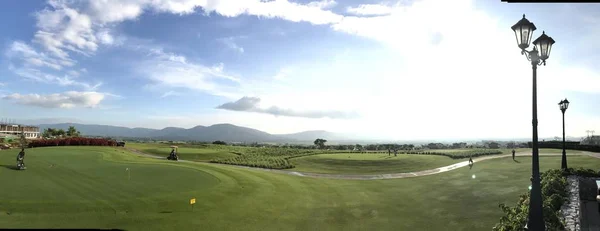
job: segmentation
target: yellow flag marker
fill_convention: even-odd
[[[192,208],[192,212],[193,212],[194,204],[196,203],[196,199],[195,198],[191,198],[193,199],[190,199],[190,204]]]

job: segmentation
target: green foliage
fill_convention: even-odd
[[[221,146],[221,148],[226,148],[232,153],[238,154],[239,156],[231,158],[220,158],[211,160],[210,162],[216,163],[236,165],[274,169],[287,169],[295,167],[287,159],[311,155],[327,153],[323,150],[305,149],[282,148],[278,147],[264,147],[260,148]],[[218,148],[220,145],[216,145],[209,147],[212,149]],[[339,151],[326,151],[329,152],[341,152]]]
[[[326,144],[327,140],[318,138],[318,140],[317,138],[314,142],[314,145],[321,149],[325,147],[325,142]]]
[[[215,141],[211,144],[220,145],[225,145],[228,144],[224,141]]]
[[[574,169],[570,168],[564,171],[557,169],[549,170],[541,174],[541,180],[543,204],[543,212],[545,224],[547,230],[564,230],[565,228],[561,217],[559,211],[561,207],[567,199],[567,187],[568,185],[566,176],[573,175],[587,177],[599,177],[600,173],[590,169]],[[501,203],[499,206],[505,214],[497,225],[492,229],[496,231],[523,230],[527,220],[528,213],[529,199],[530,195],[528,193],[520,195],[517,205],[511,208]]]
[[[73,126],[68,126],[70,127],[66,131],[62,129],[50,128],[45,129],[42,133],[42,137],[45,138],[49,138],[66,137],[64,136],[71,137],[77,137],[81,136],[81,133]]]
[[[481,149],[483,150],[471,150],[459,152],[450,152],[446,153],[442,152],[422,151],[405,151],[400,153],[404,154],[425,155],[436,155],[445,156],[449,157],[453,159],[460,159],[472,157],[477,157],[482,156],[493,155],[502,154],[502,151],[496,150],[487,150]]]
[[[80,132],[76,130],[77,129],[73,126],[69,126],[68,130],[66,131],[66,135],[69,137],[78,137],[80,136]]]
[[[22,130],[20,137],[19,142],[21,146],[21,148],[23,148],[27,147],[28,143],[28,142],[25,136],[25,134]]]

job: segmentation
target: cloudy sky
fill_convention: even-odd
[[[596,64],[600,54],[600,5],[572,4],[510,4],[486,0],[417,0],[413,1],[339,0],[307,1],[303,0],[168,0],[26,1],[10,0],[2,3],[0,30],[0,117],[43,122],[76,122],[157,128],[171,126],[188,127],[225,123],[251,127],[272,133],[288,133],[309,130],[326,130],[376,138],[406,139],[521,138],[531,137],[531,66],[518,48],[511,27],[525,14],[537,27],[535,39],[543,30],[557,41],[546,66],[538,67],[538,92],[539,132],[541,137],[561,136],[561,115],[557,103],[565,97],[572,102],[567,112],[567,136],[584,136],[586,130],[600,131],[600,67]]]

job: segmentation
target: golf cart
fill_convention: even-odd
[[[178,161],[179,159],[178,155],[177,154],[177,148],[179,147],[175,146],[171,146],[172,150],[168,157],[166,158],[169,160],[173,160]]]
[[[17,169],[20,170],[25,170],[26,168],[24,164],[24,159],[25,153],[23,148],[22,150],[17,156]]]

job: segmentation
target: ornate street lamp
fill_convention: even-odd
[[[569,105],[569,101],[565,98],[565,100],[560,101],[559,104],[560,109],[562,113],[563,137],[563,150],[562,155],[561,168],[565,170],[567,169],[566,147],[565,136],[565,118],[564,116],[567,109]]]
[[[533,73],[533,80],[532,125],[533,129],[532,146],[532,188],[530,192],[529,215],[527,227],[531,230],[545,231],[545,226],[543,216],[543,206],[539,168],[539,155],[538,142],[537,119],[537,66],[545,64],[550,54],[551,48],[555,41],[544,33],[533,42],[534,48],[530,51],[525,50],[530,44],[533,33],[536,29],[535,25],[526,19],[524,14],[523,18],[510,28],[515,32],[518,47],[521,49],[521,53],[531,62]]]

